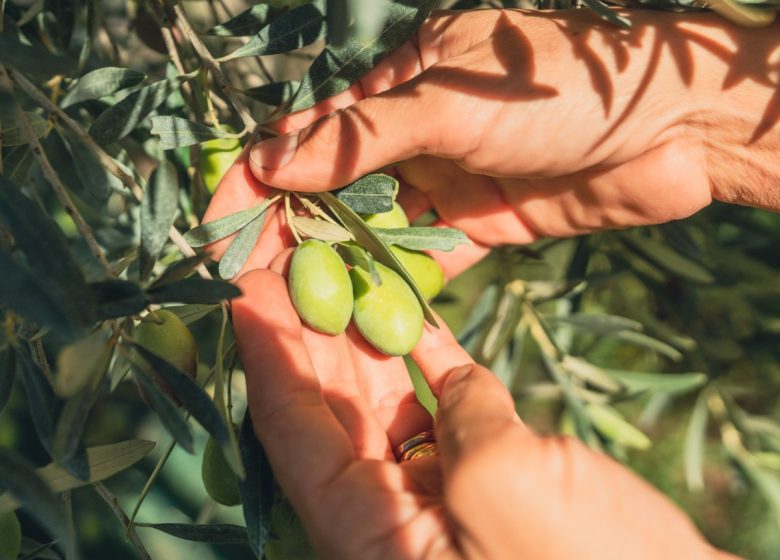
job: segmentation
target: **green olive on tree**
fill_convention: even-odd
[[[170,311],[161,308],[145,316],[135,330],[134,339],[136,343],[169,363],[177,369],[193,379],[197,377],[198,356],[197,345],[191,332],[181,319]],[[170,387],[158,376],[155,381],[163,392],[178,402]],[[134,358],[141,366],[149,366],[146,362],[138,353],[134,353]],[[148,404],[148,399],[141,389],[141,395]]]
[[[234,506],[241,503],[241,499],[238,478],[232,470],[224,455],[219,443],[211,436],[207,442],[203,456],[201,473],[205,490],[214,501],[227,506]]]
[[[420,339],[423,327],[423,314],[422,309],[414,293],[407,283],[394,271],[380,263],[374,263],[382,284],[375,284],[369,272],[360,267],[353,267],[349,273],[352,280],[355,299],[353,315],[355,325],[366,340],[382,353],[399,356],[409,353]]]
[[[18,557],[21,546],[22,536],[20,524],[15,513],[12,511],[0,515],[0,560],[14,560]]]
[[[409,227],[410,223],[403,209],[398,203],[394,201],[392,209],[387,212],[363,215],[363,219],[365,223],[374,228],[404,228]]]
[[[335,250],[325,242],[311,239],[300,244],[294,251],[289,271],[288,284],[292,302],[301,319],[311,327],[324,333],[334,335],[342,333],[348,324],[353,310],[353,293],[349,275],[344,262]]]
[[[423,252],[408,249],[395,245],[390,247],[391,250],[411,276],[423,295],[427,300],[431,300],[440,293],[444,285],[445,281],[443,270],[436,260]]]
[[[201,144],[201,152],[199,162],[199,168],[202,180],[208,191],[213,194],[222,178],[240,154],[242,149],[240,142],[237,138],[219,138],[206,141]],[[232,133],[236,132],[231,127],[223,126],[223,131]]]

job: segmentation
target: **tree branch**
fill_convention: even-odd
[[[118,500],[101,482],[97,482],[92,485],[95,490],[112,510],[122,524],[127,530],[127,535],[134,546],[139,556],[143,560],[151,560],[151,557],[147,551],[143,543],[138,536],[133,526],[130,522],[127,516],[119,504]]]

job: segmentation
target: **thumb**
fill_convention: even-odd
[[[431,85],[423,74],[388,91],[362,100],[346,108],[335,111],[302,129],[257,143],[251,150],[250,167],[255,176],[262,182],[282,189],[313,192],[327,190],[345,185],[366,174],[395,162],[433,151],[447,151],[437,146],[436,139],[442,137],[441,126],[446,124],[446,97],[438,94],[439,89]]]

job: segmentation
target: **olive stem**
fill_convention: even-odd
[[[143,560],[151,560],[151,557],[131,524],[129,519],[119,504],[118,498],[111,493],[106,486],[99,482],[92,484],[95,490],[112,510],[121,523],[127,528],[127,536],[135,547],[139,557]]]
[[[308,197],[302,196],[297,193],[293,193],[297,200],[303,204],[304,206],[312,215],[320,217],[332,224],[340,226],[334,219],[320,208],[316,203],[312,202]]]
[[[287,223],[292,233],[298,244],[300,244],[303,242],[294,224],[294,216],[291,205],[291,193],[286,192],[284,196],[285,212]]]

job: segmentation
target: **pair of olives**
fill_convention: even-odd
[[[191,378],[196,380],[198,360],[197,346],[194,338],[189,329],[177,315],[162,308],[145,317],[135,330],[134,337],[136,343],[163,359]],[[201,473],[204,487],[211,498],[221,504],[231,506],[241,504],[238,480],[225,458],[218,442],[210,436],[204,450]],[[159,378],[154,380],[161,391],[178,403],[175,395],[165,381]],[[148,397],[141,391],[142,398],[148,403]],[[142,363],[143,358],[135,357]]]
[[[343,333],[351,318],[365,339],[382,353],[397,356],[409,353],[419,341],[424,323],[423,311],[413,291],[403,278],[391,269],[380,263],[374,265],[380,281],[376,282],[369,271],[355,265],[348,271],[343,260],[334,248],[322,241],[311,239],[300,244],[293,253],[288,282],[292,303],[303,321],[316,330],[333,335]],[[424,253],[392,245],[391,249],[426,297],[430,299],[439,293],[444,283],[444,275],[436,261]],[[399,205],[395,204],[390,212],[365,216],[364,221],[372,227],[401,228],[409,226],[408,219]]]

